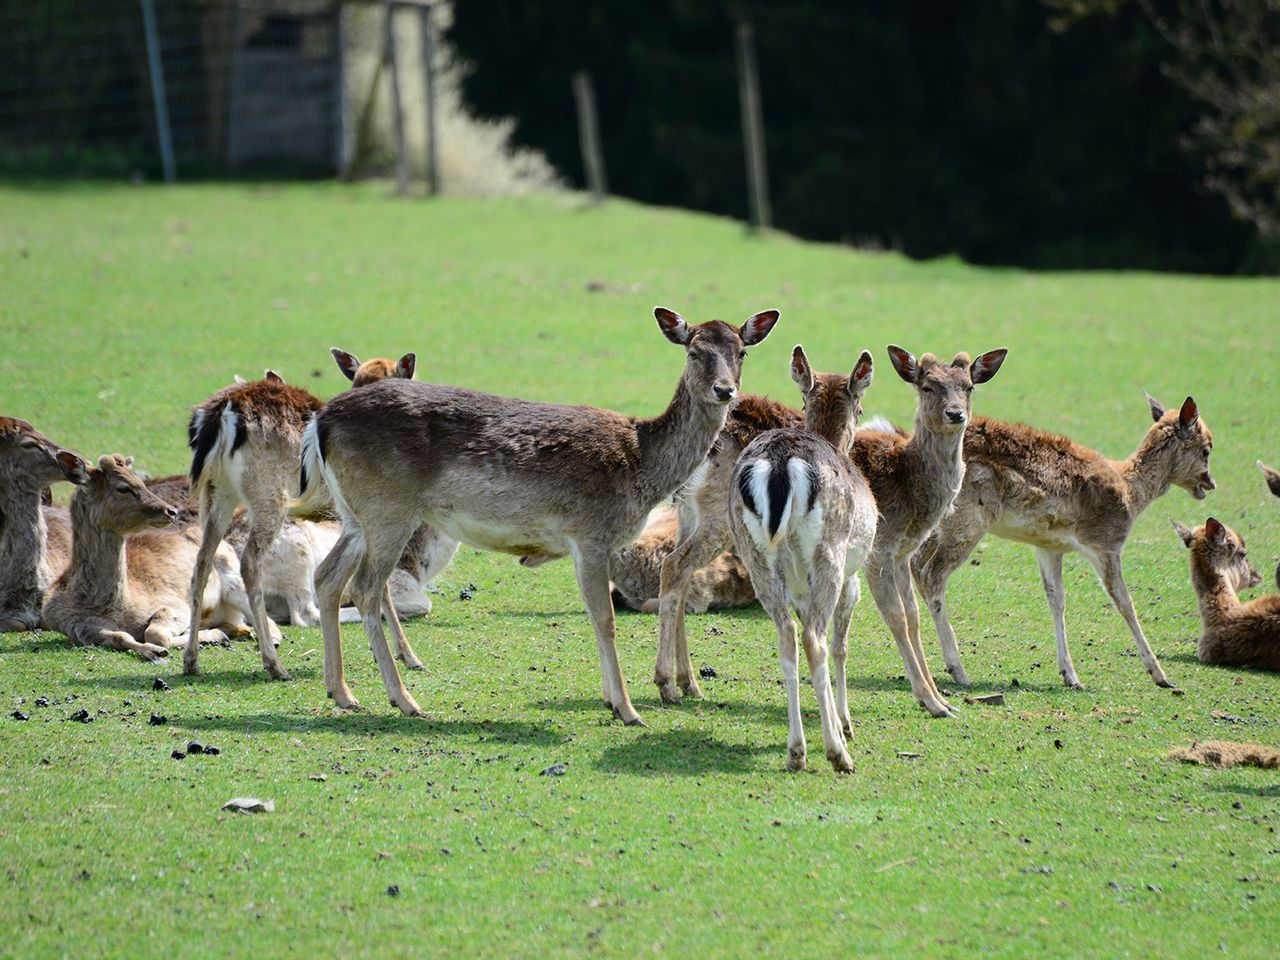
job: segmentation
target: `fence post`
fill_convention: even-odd
[[[153,0],[141,0],[145,38],[163,172],[166,183],[175,183],[176,174],[167,104],[167,97]]]
[[[346,49],[346,29],[344,21],[344,4],[339,2],[334,5],[334,42],[335,150],[335,164],[338,177],[343,180],[349,178],[354,156],[354,137],[347,114],[345,93],[347,76],[345,59]]]
[[[425,112],[426,164],[428,194],[435,195],[440,191],[438,159],[438,138],[436,100],[437,88],[435,69],[435,38],[432,20],[433,6],[429,4],[420,7],[420,28],[422,51]]]
[[[771,225],[771,214],[768,190],[763,124],[752,26],[743,20],[736,24],[736,42],[741,118],[743,130],[751,223],[755,230],[767,230]]]
[[[384,56],[390,68],[390,74],[392,97],[393,123],[397,156],[396,165],[397,195],[408,195],[410,176],[408,156],[406,146],[399,74],[394,33],[394,12],[397,5],[391,0],[384,0],[385,16]]]
[[[594,203],[602,202],[607,193],[607,186],[604,162],[600,146],[598,131],[598,118],[591,74],[585,70],[578,70],[573,74],[572,84],[577,111],[580,145],[587,182]]]

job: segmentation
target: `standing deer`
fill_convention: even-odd
[[[919,616],[909,568],[911,557],[951,509],[966,472],[961,448],[970,414],[973,386],[989,381],[1001,367],[1007,353],[1004,348],[988,352],[971,362],[968,355],[960,352],[949,365],[928,353],[917,359],[907,351],[890,344],[888,354],[899,377],[917,390],[913,433],[909,438],[894,434],[858,431],[851,458],[870,482],[880,514],[873,551],[864,568],[869,589],[898,646],[912,690],[920,704],[935,717],[954,715],[954,711],[938,690],[927,665],[919,635]],[[848,631],[850,608],[838,610],[834,636],[841,637]]]
[[[791,371],[805,398],[805,430],[786,429],[767,432],[750,443],[740,457],[732,477],[729,516],[737,551],[748,569],[762,606],[775,622],[788,701],[788,768],[804,770],[807,751],[800,712],[796,630],[790,611],[795,607],[820,713],[826,756],[838,773],[854,769],[845,744],[852,731],[847,708],[844,637],[833,638],[832,659],[836,666],[836,697],[828,667],[826,637],[838,602],[851,606],[857,599],[856,572],[870,552],[876,533],[877,507],[867,481],[848,458],[862,397],[872,378],[872,357],[864,351],[850,376],[812,372],[801,346],[795,347]]]
[[[42,492],[49,484],[64,480],[79,484],[86,479],[85,464],[79,457],[55,444],[25,421],[17,418],[0,417],[0,632],[37,630],[46,591],[60,571],[51,568],[46,553],[48,537],[47,514],[57,509],[42,507]]]
[[[1261,597],[1246,603],[1239,602],[1236,591],[1259,585],[1262,576],[1248,561],[1244,539],[1211,516],[1204,525],[1192,530],[1174,521],[1173,526],[1188,549],[1192,584],[1197,595],[1203,628],[1197,649],[1198,658],[1204,663],[1280,671],[1280,594]]]
[[[1208,470],[1213,437],[1190,396],[1178,411],[1167,411],[1155,398],[1147,397],[1154,423],[1130,458],[1117,462],[1070,440],[1021,425],[977,417],[965,435],[966,477],[954,509],[913,561],[915,577],[936,626],[948,671],[959,684],[968,685],[946,609],[945,594],[948,577],[962,564],[986,532],[1033,546],[1054,624],[1059,672],[1068,688],[1082,688],[1067,647],[1062,561],[1065,553],[1079,552],[1089,561],[1130,630],[1144,665],[1157,685],[1171,686],[1141,629],[1122,571],[1122,552],[1140,513],[1174,484],[1201,500],[1216,486]]]
[[[686,481],[706,456],[737,393],[746,348],[763,341],[778,319],[776,310],[753,315],[740,328],[718,321],[691,326],[675,312],[656,307],[654,317],[666,338],[686,349],[685,369],[667,411],[653,419],[637,419],[597,408],[538,403],[411,381],[387,380],[336,398],[308,426],[303,455],[304,501],[327,485],[344,520],[343,536],[316,573],[316,588],[324,634],[327,691],[344,709],[358,705],[344,680],[337,613],[342,588],[354,574],[353,591],[391,703],[408,715],[421,715],[390,657],[379,619],[367,604],[381,590],[414,528],[423,520],[453,538],[479,548],[510,553],[536,562],[572,555],[579,587],[596,635],[604,702],[628,725],[642,722],[629,698],[616,653],[614,615],[609,586],[609,555],[640,532],[650,509]]]
[[[75,643],[137,652],[149,661],[166,655],[169,647],[224,641],[228,632],[241,632],[249,604],[233,553],[223,544],[214,557],[217,574],[202,593],[196,635],[186,637],[186,588],[199,549],[194,526],[160,531],[172,524],[179,511],[152,494],[131,469],[132,459],[111,455],[101,457],[96,467],[89,467],[71,502],[72,554],[70,565],[52,588],[41,617],[44,627],[64,633]],[[200,630],[202,624],[216,629]]]

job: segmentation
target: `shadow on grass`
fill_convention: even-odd
[[[742,773],[759,771],[759,755],[776,754],[778,769],[783,767],[786,751],[786,728],[782,726],[776,743],[749,746],[727,743],[696,730],[673,730],[641,733],[631,740],[606,748],[594,765],[602,771],[657,776],[675,775],[698,776],[710,773]]]
[[[1237,783],[1219,783],[1207,785],[1206,789],[1214,792],[1250,795],[1270,799],[1280,798],[1280,784],[1273,784],[1265,786]]]
[[[242,688],[251,685],[281,682],[269,680],[265,673],[260,670],[223,670],[204,672],[193,676],[165,671],[158,675],[174,690],[190,687],[224,686]],[[111,676],[73,678],[65,681],[68,685],[92,688],[102,688],[132,691],[150,690],[155,677],[148,675],[119,675]],[[294,681],[316,679],[320,674],[318,669],[313,667],[295,667],[290,670]],[[179,657],[179,672],[181,662]]]
[[[381,733],[423,738],[437,735],[450,737],[465,736],[484,736],[486,742],[497,741],[536,745],[560,745],[564,736],[543,724],[520,722],[482,720],[478,721],[406,717],[402,715],[356,711],[338,714],[282,713],[259,713],[236,716],[206,716],[194,717],[170,716],[170,725],[181,729],[243,733],[263,733],[367,735]]]

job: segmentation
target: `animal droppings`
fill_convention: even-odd
[[[193,741],[188,744],[186,752],[189,754],[203,754],[205,750],[204,746],[198,742]]]
[[[460,600],[465,601],[471,600],[473,597],[473,593],[465,588],[460,591],[459,598]]]
[[[150,716],[148,721],[149,725],[153,725],[157,726],[164,725],[168,722],[167,716],[152,713]]]
[[[87,710],[82,708],[71,715],[68,719],[71,721],[82,723],[89,723],[93,721],[93,717],[89,714]]]
[[[176,749],[171,752],[171,758],[177,760],[181,760],[185,758],[187,754],[181,750]]]
[[[45,707],[49,706],[49,699],[43,696],[35,699],[35,705],[39,707]]]
[[[171,689],[165,680],[161,678],[155,678],[153,682],[152,689],[155,691],[166,691]]]
[[[29,720],[29,716],[20,710],[15,710],[11,715],[15,720],[24,721]]]
[[[567,765],[564,763],[558,763],[544,769],[540,772],[540,776],[563,776],[567,771]]]
[[[712,667],[708,665],[703,665],[699,671],[699,676],[704,679],[709,679],[716,678],[718,675],[716,670]]]
[[[386,895],[390,897],[396,897],[400,895],[400,889],[398,885],[392,884],[387,887],[386,891]]]
[[[203,749],[204,755],[209,756],[216,756],[220,754],[220,748],[213,746],[205,746]]]

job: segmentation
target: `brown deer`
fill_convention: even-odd
[[[762,605],[775,622],[788,701],[788,766],[793,770],[805,769],[807,751],[800,712],[796,628],[790,613],[795,608],[820,714],[826,755],[836,772],[852,772],[853,765],[846,748],[845,733],[851,734],[845,691],[843,636],[833,641],[837,696],[833,697],[826,638],[838,603],[856,603],[856,572],[870,553],[876,533],[877,509],[868,482],[848,458],[862,397],[872,378],[872,357],[864,351],[850,376],[812,372],[802,347],[795,347],[791,371],[805,398],[805,430],[787,429],[767,432],[750,443],[740,457],[732,477],[729,516],[737,551],[749,571]]]
[[[201,547],[191,585],[191,622],[193,632],[200,617],[199,604],[215,553],[231,525],[236,507],[243,503],[247,507],[248,529],[241,555],[241,572],[249,594],[253,623],[264,668],[272,679],[290,679],[274,648],[280,632],[267,615],[262,585],[264,560],[285,523],[288,504],[296,494],[302,430],[324,403],[307,391],[287,384],[270,370],[262,380],[230,385],[194,409],[189,426],[189,444],[192,450],[191,492],[199,501],[202,532]],[[334,357],[346,373],[339,355],[354,363],[363,385],[386,369],[412,376],[414,355],[409,354],[397,364],[361,363],[334,347]],[[387,610],[400,654],[409,666],[421,668],[391,608]],[[198,672],[198,644],[185,650],[182,669],[189,674]]]
[[[742,395],[728,414],[725,424],[705,460],[672,498],[678,517],[676,546],[662,562],[658,605],[660,637],[654,677],[663,703],[679,703],[682,693],[699,699],[702,695],[691,665],[685,629],[685,615],[697,573],[733,543],[729,517],[730,480],[738,458],[749,443],[767,430],[802,427],[802,413],[763,396]]]
[[[326,687],[341,707],[357,706],[343,676],[337,610],[343,586],[355,575],[353,590],[391,702],[408,715],[421,715],[389,655],[380,622],[366,603],[381,590],[414,528],[424,521],[459,541],[539,561],[572,555],[580,590],[597,637],[604,702],[628,725],[643,722],[629,699],[617,656],[609,577],[609,556],[639,533],[651,508],[681,485],[707,456],[737,392],[746,348],[763,341],[778,319],[776,310],[753,315],[740,328],[718,321],[691,326],[671,310],[654,309],[662,334],[686,350],[685,369],[667,411],[653,419],[637,419],[597,408],[537,403],[413,381],[387,380],[337,397],[308,426],[303,459],[304,478],[315,479],[306,496],[327,485],[344,520],[343,536],[316,573],[316,588],[325,640]]]
[[[396,361],[384,358],[376,358],[362,363],[353,355],[334,346],[330,352],[339,368],[348,379],[352,381],[352,388],[356,388],[388,378],[413,379],[416,362],[416,355],[409,352]]]
[[[1081,688],[1067,645],[1062,561],[1065,553],[1079,552],[1089,561],[1130,630],[1144,665],[1157,685],[1170,685],[1140,626],[1122,571],[1122,552],[1140,512],[1175,484],[1202,500],[1215,485],[1208,468],[1213,437],[1190,396],[1179,410],[1167,412],[1159,402],[1148,396],[1153,424],[1131,457],[1117,462],[1070,440],[1021,425],[977,417],[965,433],[966,476],[954,509],[913,561],[914,574],[939,635],[947,670],[959,684],[968,685],[946,609],[945,592],[948,578],[962,564],[985,533],[1029,544],[1035,549],[1043,586],[1054,621],[1059,671],[1067,687]]]
[[[1271,492],[1275,496],[1280,497],[1280,473],[1264,464],[1259,460],[1256,465],[1262,473]],[[1280,588],[1280,564],[1278,562],[1275,573],[1275,580],[1278,588]]]
[[[1262,576],[1248,561],[1244,539],[1211,516],[1204,525],[1192,530],[1174,521],[1174,527],[1188,549],[1191,578],[1198,600],[1203,628],[1196,653],[1202,662],[1221,666],[1240,666],[1280,672],[1280,594],[1261,597],[1246,603],[1239,602],[1237,591],[1259,585]]]
[[[64,633],[75,643],[137,652],[147,660],[165,656],[169,647],[226,640],[228,634],[242,631],[249,604],[233,553],[223,544],[213,559],[217,574],[202,593],[197,637],[186,637],[186,589],[199,547],[195,527],[168,529],[179,511],[153,495],[131,469],[132,459],[109,454],[92,466],[71,500],[72,556],[68,568],[51,589],[42,614],[43,626]],[[215,629],[200,630],[202,624]]]
[[[913,432],[909,438],[896,434],[858,431],[851,456],[871,485],[880,514],[874,546],[864,569],[869,589],[899,649],[912,690],[920,704],[934,716],[951,716],[955,712],[938,690],[927,665],[919,635],[919,617],[909,565],[912,556],[951,509],[966,472],[962,452],[965,429],[971,415],[971,397],[974,386],[989,381],[1001,367],[1007,353],[1005,349],[990,351],[971,362],[967,353],[957,354],[949,365],[928,353],[917,359],[907,351],[890,344],[888,354],[899,377],[917,390],[917,402]],[[842,636],[848,628],[850,609],[838,609],[834,636]]]
[[[633,542],[615,553],[609,561],[614,604],[645,613],[658,613],[662,566],[676,546],[678,530],[677,512],[673,507],[661,506],[652,511],[641,535]],[[741,560],[731,551],[724,551],[707,564],[695,570],[689,584],[685,607],[686,613],[701,613],[709,610],[749,606],[756,599],[749,575]]]
[[[38,629],[46,591],[60,571],[52,567],[47,556],[48,529],[47,518],[51,512],[56,519],[57,508],[42,506],[42,493],[51,483],[66,480],[78,485],[86,480],[85,463],[79,457],[55,444],[24,420],[0,416],[0,633]]]

